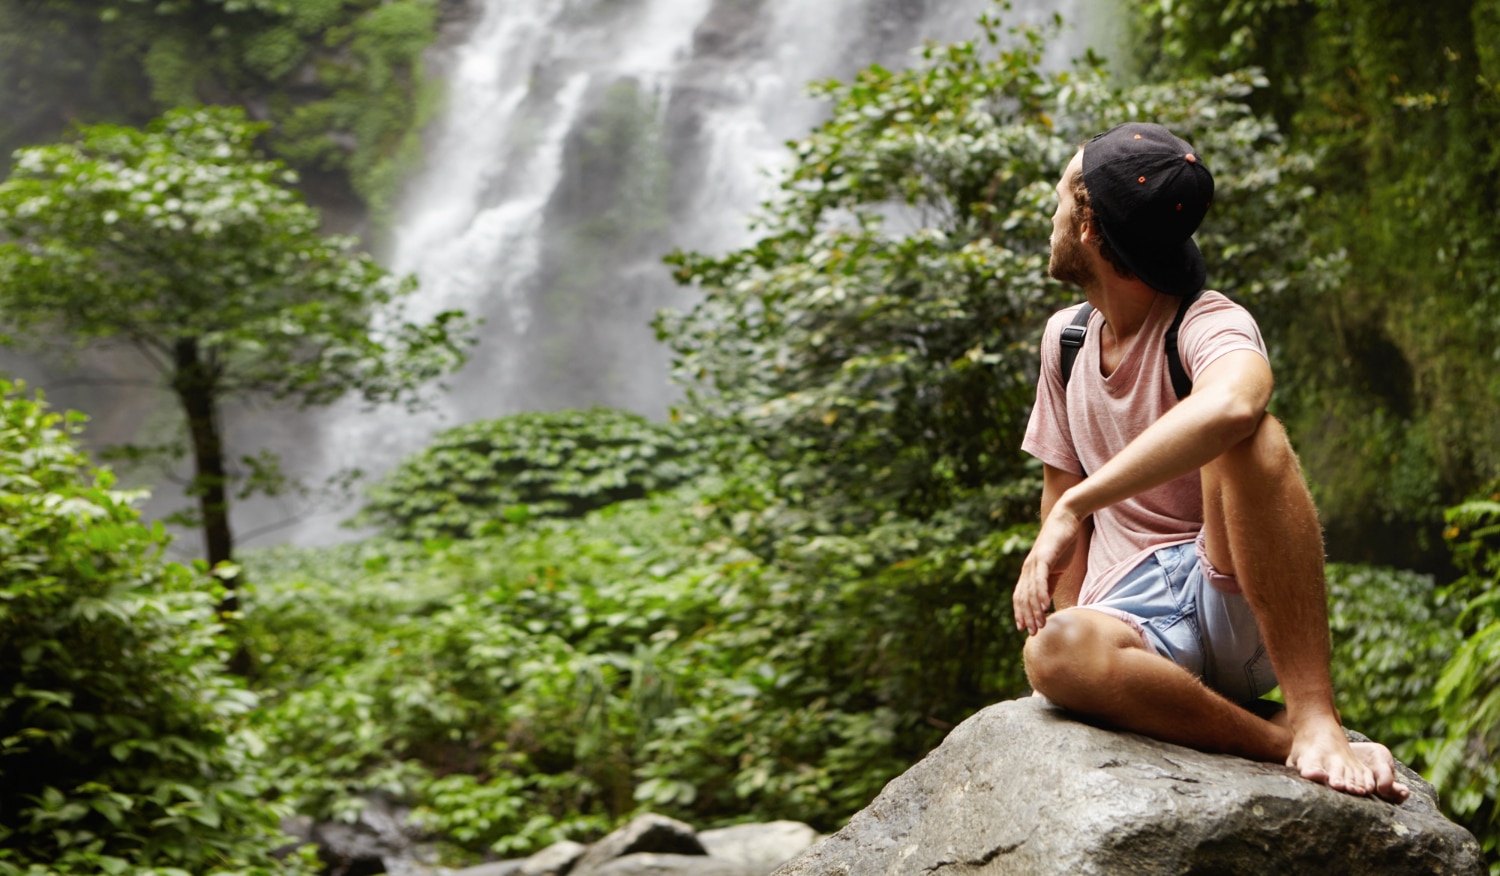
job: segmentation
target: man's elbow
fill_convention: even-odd
[[[1221,410],[1220,421],[1225,434],[1232,446],[1252,436],[1259,427],[1267,412],[1267,406],[1264,401],[1238,394],[1232,394],[1225,402]]]

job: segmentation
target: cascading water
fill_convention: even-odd
[[[457,307],[487,320],[471,361],[429,412],[419,415],[336,407],[319,430],[324,471],[353,465],[377,474],[418,448],[439,428],[524,410],[609,405],[659,416],[671,401],[666,356],[648,326],[658,308],[690,304],[659,260],[673,246],[717,252],[749,243],[748,217],[771,190],[769,174],[787,161],[784,141],[807,132],[826,110],[802,94],[806,81],[847,76],[867,64],[905,65],[923,38],[946,40],[968,36],[992,0],[470,0],[469,33],[434,64],[446,84],[446,114],[431,136],[425,170],[412,182],[395,231],[390,267],[421,280],[417,316]],[[308,545],[338,538],[337,517],[304,521],[292,539]],[[1060,11],[1071,20],[1076,0],[1038,1],[1007,14],[1033,21]]]

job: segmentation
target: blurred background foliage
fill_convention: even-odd
[[[1307,182],[1318,191],[1301,209],[1315,252],[1341,255],[1345,272],[1339,281],[1256,312],[1276,341],[1283,412],[1301,449],[1328,525],[1332,552],[1342,557],[1435,570],[1446,566],[1442,508],[1467,498],[1500,473],[1500,305],[1495,294],[1499,261],[1492,208],[1500,178],[1500,5],[1491,0],[1438,0],[1434,3],[1387,3],[1362,0],[1253,0],[1225,3],[1190,0],[1134,0],[1140,76],[1210,75],[1253,66],[1263,71],[1267,85],[1250,98],[1251,106],[1273,118],[1291,145],[1314,159]]]
[[[248,553],[242,613],[221,629],[189,587],[205,576],[150,556],[135,560],[129,586],[98,583],[117,547],[159,539],[110,498],[110,528],[47,542],[16,508],[66,504],[94,476],[60,433],[15,432],[15,442],[63,455],[67,477],[6,489],[5,560],[92,571],[48,576],[43,603],[31,572],[0,581],[0,643],[0,780],[12,781],[10,747],[82,764],[6,813],[0,874],[164,867],[161,850],[128,840],[134,788],[161,769],[141,746],[66,734],[84,691],[122,689],[135,665],[80,648],[68,680],[31,681],[40,654],[70,641],[55,619],[79,616],[105,586],[117,635],[165,637],[172,665],[149,664],[166,716],[182,714],[197,734],[180,755],[206,763],[172,788],[211,788],[244,829],[224,842],[201,818],[171,852],[187,872],[256,872],[273,841],[264,802],[319,818],[349,817],[373,793],[412,803],[456,856],[524,853],[561,837],[589,838],[644,807],[704,825],[787,817],[832,830],[977,707],[1026,693],[1008,592],[1034,530],[1039,471],[1017,449],[1031,395],[1040,320],[1075,294],[1044,276],[1053,182],[1079,141],[1130,117],[1160,119],[1209,155],[1221,189],[1202,239],[1216,285],[1257,312],[1278,366],[1276,412],[1290,424],[1326,517],[1339,704],[1347,721],[1438,781],[1446,812],[1479,834],[1495,861],[1500,669],[1500,491],[1494,234],[1486,213],[1495,185],[1496,3],[1383,4],[1326,0],[1130,0],[1134,66],[1109,72],[1093,57],[1058,72],[1041,67],[1047,29],[1008,30],[986,16],[969,42],[931,47],[912,71],[874,69],[814,87],[829,103],[829,119],[795,144],[779,190],[756,219],[760,242],[730,254],[672,253],[669,262],[700,303],[657,321],[686,395],[669,425],[602,410],[516,417],[458,427],[372,490],[363,520],[381,531],[353,545]],[[72,4],[1,1],[9,143],[52,137],[65,119],[96,114],[129,122],[180,100],[243,103],[273,121],[269,144],[327,191],[360,192],[379,215],[379,166],[394,170],[421,117],[420,47],[432,37],[434,6],[426,3],[118,2],[83,14]],[[130,99],[104,105],[99,76],[134,84]],[[216,669],[229,650],[244,656],[240,678]]]
[[[420,160],[420,129],[437,105],[438,93],[424,78],[421,53],[436,39],[441,0],[119,0],[83,4],[59,0],[0,0],[0,105],[7,109],[0,121],[0,152],[52,139],[76,121],[141,124],[170,108],[211,104],[243,105],[255,120],[271,123],[270,152],[299,171],[312,201],[339,214],[346,223],[365,213],[376,232],[386,228],[402,176]]]

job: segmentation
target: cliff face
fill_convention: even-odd
[[[1196,751],[1076,722],[1038,697],[993,705],[959,726],[936,751],[892,783],[844,828],[775,872],[777,876],[958,873],[967,874],[1342,874],[1384,873],[1481,874],[1482,866],[1476,839],[1438,813],[1433,788],[1405,766],[1400,769],[1413,794],[1402,806],[1339,793],[1300,778],[1289,768]]]

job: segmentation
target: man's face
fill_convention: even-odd
[[[1057,207],[1052,218],[1053,225],[1049,271],[1051,276],[1060,281],[1080,286],[1091,285],[1096,275],[1084,245],[1073,223],[1074,199],[1071,192],[1071,182],[1075,174],[1081,173],[1082,153],[1081,149],[1069,163],[1056,187]]]

